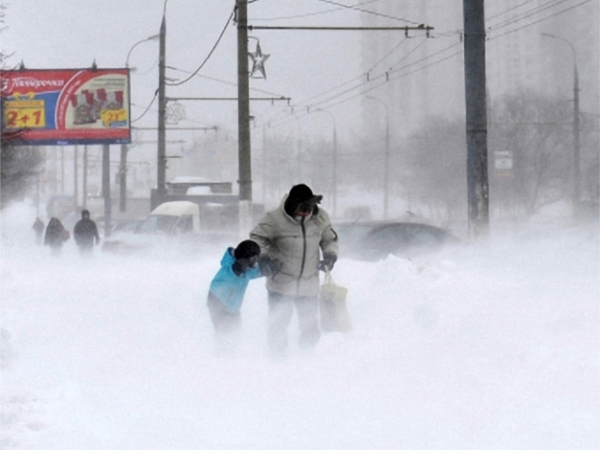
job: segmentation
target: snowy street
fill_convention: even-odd
[[[18,205],[2,212],[1,304],[2,354],[0,449],[54,450],[333,449],[473,449],[590,450],[600,448],[599,239],[594,227],[531,227],[512,236],[493,236],[488,248],[461,247],[414,262],[394,257],[370,264],[341,258],[333,273],[336,282],[349,288],[348,304],[354,328],[349,334],[324,334],[314,354],[301,354],[297,348],[297,322],[292,321],[289,353],[283,361],[271,361],[265,352],[267,306],[264,279],[251,282],[242,310],[243,343],[231,357],[216,357],[206,301],[208,286],[227,242],[191,259],[125,257],[96,252],[92,260],[81,259],[70,240],[59,257],[51,257],[48,248],[34,246],[29,211]]]

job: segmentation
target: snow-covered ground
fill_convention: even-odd
[[[91,260],[81,260],[70,240],[58,259],[33,243],[32,212],[21,204],[2,213],[1,294],[2,361],[0,449],[47,450],[352,449],[468,449],[595,450],[600,448],[599,255],[598,233],[594,227],[562,227],[539,223],[514,233],[494,233],[488,246],[458,248],[416,262],[391,257],[373,264],[341,258],[334,271],[335,281],[349,289],[348,302],[354,328],[350,334],[325,334],[313,355],[302,354],[292,345],[287,359],[272,362],[265,352],[266,297],[262,279],[251,283],[243,308],[243,341],[234,356],[215,356],[212,329],[205,302],[208,285],[220,262],[222,244],[190,259],[125,257],[96,253]],[[297,323],[291,323],[291,344],[297,336]]]

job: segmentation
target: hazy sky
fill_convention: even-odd
[[[15,54],[9,62],[17,65],[22,59],[28,69],[88,67],[95,59],[99,67],[123,67],[129,51],[135,43],[158,33],[162,16],[163,0],[107,0],[103,2],[59,0],[51,2],[40,2],[36,0],[9,1],[6,20],[9,27],[3,35],[2,48]],[[360,74],[360,36],[356,33],[340,32],[260,31],[250,32],[251,36],[259,37],[263,53],[271,55],[266,64],[267,80],[251,79],[252,96],[289,96],[295,101],[305,100]],[[190,72],[198,67],[213,47],[233,10],[234,0],[208,0],[196,2],[167,0],[167,65]],[[285,1],[261,0],[249,4],[249,24],[270,25],[357,25],[360,19],[359,13],[317,0]],[[230,24],[216,50],[199,75],[223,80],[217,81],[197,77],[182,86],[167,88],[167,96],[236,96],[236,29]],[[157,86],[158,41],[149,41],[137,46],[130,56],[129,65],[136,69],[132,74],[132,119],[138,117],[152,99]],[[236,129],[236,102],[186,102],[186,118],[193,120],[179,125],[218,126]],[[356,124],[356,117],[343,107],[335,111],[340,133]],[[252,115],[268,119],[273,109],[270,104],[252,105]],[[155,108],[135,125],[154,126],[157,120]],[[318,127],[324,120],[315,113],[315,118],[304,119],[303,127]],[[168,70],[167,77],[183,79],[187,73]],[[257,40],[249,39],[250,50],[254,50]]]

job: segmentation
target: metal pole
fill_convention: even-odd
[[[390,140],[389,119],[389,115],[386,109],[386,130],[385,157],[384,180],[384,219],[388,219],[389,211],[389,182],[390,160]]]
[[[239,200],[239,214],[240,232],[242,236],[251,225],[252,180],[251,167],[250,117],[249,94],[248,42],[247,17],[247,0],[237,0],[237,33],[238,93],[238,128]]]
[[[105,237],[109,237],[111,233],[111,212],[112,208],[110,190],[110,147],[107,143],[103,145],[102,160],[102,189],[104,201],[104,220],[105,228],[104,233]]]
[[[157,164],[157,191],[159,198],[159,204],[163,201],[161,199],[166,193],[166,126],[165,122],[166,118],[166,94],[165,90],[166,86],[166,54],[166,19],[163,15],[160,31],[159,58],[159,77],[158,100],[158,141]]]
[[[575,60],[574,69],[574,115],[573,126],[574,142],[573,165],[573,203],[574,213],[576,213],[580,199],[580,146],[579,107],[579,81],[576,61]]]
[[[334,118],[333,147],[334,145],[333,154],[333,208],[332,213],[333,213],[332,217],[337,218],[337,129],[335,120]]]
[[[78,207],[78,146],[74,146],[74,155],[73,159],[74,163],[74,193],[73,197],[74,211],[77,211]]]
[[[83,208],[86,209],[87,205],[87,199],[88,191],[87,187],[88,165],[88,146],[86,145],[84,146],[83,165],[83,184],[82,193],[83,201],[82,199]]]
[[[390,168],[389,164],[390,154],[390,141],[389,118],[389,109],[387,104],[381,100],[375,97],[367,96],[366,98],[376,101],[380,103],[385,107],[386,117],[385,145],[384,164],[384,208],[383,215],[384,219],[388,219],[389,195],[389,172]]]
[[[468,206],[468,224],[470,237],[486,237],[489,233],[489,197],[487,139],[486,86],[484,0],[463,0],[464,28],[466,119]]]
[[[61,147],[61,193],[64,194],[64,182],[65,168],[64,166],[65,162],[64,151],[64,147]]]
[[[119,184],[120,188],[119,207],[119,212],[126,212],[126,200],[127,178],[127,156],[128,146],[125,144],[121,144],[120,164],[119,173]]]
[[[577,208],[580,198],[580,131],[579,123],[580,119],[579,104],[579,82],[577,64],[577,57],[575,47],[567,40],[561,37],[548,33],[542,33],[542,35],[548,37],[560,40],[567,44],[570,48],[573,55],[573,89],[574,103],[573,132],[573,155],[572,178],[572,194],[573,214],[577,214]]]
[[[252,200],[251,161],[250,130],[249,91],[248,52],[247,9],[247,0],[237,0],[237,36],[238,58],[238,134],[239,170],[240,200]]]

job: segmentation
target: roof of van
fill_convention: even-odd
[[[199,209],[198,205],[192,202],[188,201],[173,201],[171,202],[166,202],[160,205],[156,208],[149,214],[154,215],[168,215],[172,216],[191,215],[196,215],[199,213]]]

